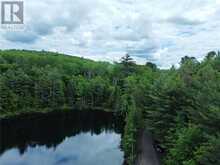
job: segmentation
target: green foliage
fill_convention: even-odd
[[[203,143],[194,153],[195,157],[195,160],[196,164],[205,165],[219,165],[220,163],[220,145],[220,135],[216,135],[218,136],[212,136],[208,138],[207,142]]]
[[[140,128],[145,128],[149,130],[153,133],[154,137],[165,151],[165,155],[163,164],[172,165],[218,165],[220,154],[220,128],[219,124],[220,120],[220,52],[210,52],[202,62],[197,61],[194,57],[184,56],[180,63],[180,67],[177,69],[173,67],[167,70],[161,70],[154,64],[149,62],[145,65],[137,65],[129,55],[123,57],[121,63],[110,64],[105,62],[96,62],[81,58],[43,51],[39,52],[35,51],[28,51],[9,50],[5,51],[0,51],[0,117],[25,113],[29,113],[33,111],[45,111],[53,109],[68,108],[74,108],[83,109],[85,108],[96,109],[96,108],[120,112],[126,117],[126,123],[123,138],[122,145],[129,163],[131,165],[134,161],[136,153],[136,145],[137,133]]]
[[[157,68],[156,64],[149,62],[148,63],[147,61],[146,66],[152,68],[150,69],[156,70]]]
[[[123,147],[127,160],[127,161],[129,165],[133,165],[134,162],[136,157],[136,142],[138,130],[141,128],[142,124],[142,116],[140,110],[138,110],[135,104],[134,100],[132,100],[129,107],[127,116],[126,117],[126,123],[124,132],[123,143]]]
[[[135,65],[136,65],[132,58],[131,58],[129,54],[126,54],[123,58],[122,56],[121,63],[122,67],[120,71],[120,73],[121,71],[123,75],[128,76],[135,72]]]
[[[188,162],[188,159],[193,157],[193,153],[192,151],[196,149],[197,146],[198,148],[199,143],[202,142],[202,133],[200,129],[198,127],[194,126],[188,126],[190,127],[182,128],[175,133],[176,135],[174,139],[172,141],[172,147],[169,151],[167,158],[164,162],[168,165],[176,165],[193,164],[193,161]],[[189,163],[186,163],[187,162]]]
[[[161,71],[158,79],[153,84],[152,90],[146,92],[145,97],[146,101],[144,103],[145,107],[144,109],[146,128],[150,128],[154,135],[166,152],[163,163],[169,165],[176,165],[219,164],[219,155],[220,151],[217,138],[219,138],[220,129],[219,125],[220,119],[220,73],[219,67],[220,61],[219,54],[212,52],[211,51],[202,62],[198,62],[194,57],[187,57],[182,58],[180,68],[178,69],[171,68],[170,70]]]
[[[114,68],[108,63],[99,62],[95,62],[76,57],[72,57],[65,55],[42,51],[43,52],[31,51],[26,51],[8,50],[0,52],[0,68],[1,80],[0,78],[1,96],[0,103],[1,111],[0,116],[4,116],[15,110],[16,114],[23,113],[23,111],[29,111],[32,109],[54,109],[65,107],[74,108],[72,107],[81,108],[94,108],[98,107],[102,108],[111,109],[116,102],[109,102],[110,99],[114,100],[113,98],[109,98],[117,84],[112,84],[112,73]]]

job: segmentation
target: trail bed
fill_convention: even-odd
[[[150,134],[146,131],[142,130],[143,131],[140,131],[138,139],[138,153],[137,158],[135,164],[136,165],[160,165],[160,162],[157,154],[153,146],[153,140]]]

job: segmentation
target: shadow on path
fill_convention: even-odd
[[[136,165],[160,165],[160,162],[156,151],[153,145],[153,140],[151,134],[145,130],[142,130],[139,132],[137,148],[138,153],[137,154],[137,158],[135,164]]]

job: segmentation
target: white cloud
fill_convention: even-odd
[[[107,133],[103,132],[98,135],[91,135],[91,133],[82,133],[72,137],[64,139],[62,143],[55,147],[48,147],[44,145],[38,145],[34,147],[27,147],[27,148],[22,156],[16,148],[8,150],[3,153],[0,158],[0,165],[11,165],[15,164],[22,165],[39,165],[39,159],[41,165],[56,165],[60,164],[71,165],[89,165],[87,164],[104,165],[102,164],[108,165],[123,164],[123,159],[124,153],[119,149],[121,138],[120,134],[113,133]]]
[[[207,51],[219,49],[220,38],[219,34],[220,28],[220,0],[182,0],[177,3],[176,0],[156,0],[152,1],[140,0],[74,0],[74,4],[71,0],[44,0],[40,1],[30,0],[25,0],[25,22],[27,29],[23,32],[12,32],[0,31],[0,44],[1,48],[39,49],[54,50],[65,53],[101,60],[113,61],[119,59],[127,52],[140,61],[144,61],[149,60],[156,63],[161,67],[168,67],[173,64],[177,64],[182,56],[189,55],[202,58]]]

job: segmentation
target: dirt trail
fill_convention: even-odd
[[[160,165],[160,162],[156,152],[153,146],[153,140],[150,134],[146,131],[142,130],[139,135],[138,142],[138,148],[137,146],[138,152],[137,158],[135,164],[136,165]]]

